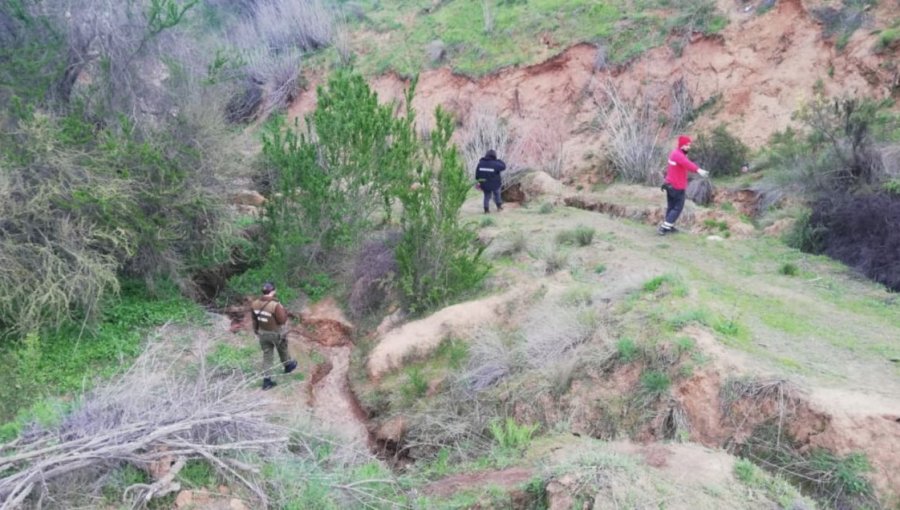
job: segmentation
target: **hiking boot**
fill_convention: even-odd
[[[278,384],[270,378],[268,377],[267,377],[263,379],[262,386],[262,390],[267,390],[272,388],[276,386]]]
[[[284,373],[287,374],[292,372],[296,369],[298,365],[296,360],[291,360],[287,362],[286,362],[284,366]]]
[[[502,211],[503,209],[502,204],[497,204],[497,209],[498,211]]]
[[[657,232],[658,235],[660,236],[664,236],[671,232],[670,231],[670,230],[663,227],[664,226],[659,226]]]
[[[489,208],[484,208],[484,212],[485,214],[489,214]]]

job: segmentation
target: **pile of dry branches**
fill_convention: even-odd
[[[181,489],[175,478],[188,460],[201,459],[214,466],[220,475],[234,484],[241,484],[257,498],[260,509],[267,506],[267,498],[252,461],[271,458],[286,449],[287,440],[284,430],[266,420],[267,400],[247,387],[253,382],[238,375],[223,377],[201,367],[190,375],[171,375],[177,373],[157,348],[143,355],[134,367],[115,381],[86,397],[81,405],[54,427],[33,426],[14,441],[0,446],[0,502],[0,510],[17,508],[30,500],[36,506],[66,506],[71,500],[73,490],[90,495],[98,492],[111,472],[129,464],[148,473],[153,483],[139,483],[125,488],[122,498],[137,509],[155,497],[159,497]]]

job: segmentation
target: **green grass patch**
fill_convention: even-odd
[[[194,488],[211,488],[217,483],[216,470],[207,462],[199,459],[195,459],[187,462],[178,475],[178,479],[187,487]]]
[[[259,346],[237,346],[229,344],[221,343],[216,345],[212,352],[207,355],[207,365],[221,369],[239,371],[245,373],[253,373],[258,367],[257,361],[261,357]]]
[[[798,276],[800,271],[798,265],[788,262],[787,262],[779,266],[778,273],[787,276]]]
[[[490,423],[489,428],[492,437],[498,446],[504,449],[518,451],[522,451],[528,448],[532,438],[539,427],[537,424],[526,424],[520,425],[512,418],[509,417],[504,420],[495,419]]]
[[[678,313],[667,320],[667,325],[673,330],[677,331],[691,324],[698,324],[708,326],[711,324],[710,312],[705,309],[690,309]]]
[[[173,285],[159,284],[153,293],[140,282],[125,282],[118,298],[105,303],[100,313],[101,319],[95,328],[82,330],[80,326],[68,326],[57,331],[40,334],[32,334],[18,341],[5,344],[0,352],[5,369],[0,376],[0,421],[8,421],[24,408],[45,397],[76,393],[89,388],[98,380],[107,378],[126,367],[143,350],[143,340],[151,329],[167,323],[202,323],[206,315],[201,307],[180,295]]]
[[[438,364],[442,362],[450,369],[456,370],[462,367],[468,359],[469,353],[469,348],[468,343],[460,339],[451,337],[443,340],[436,351],[433,360]]]
[[[671,384],[671,380],[667,374],[663,372],[654,370],[649,370],[642,373],[640,377],[640,382],[642,393],[649,396],[658,396],[668,391]]]
[[[619,359],[626,363],[632,362],[638,358],[640,354],[640,350],[635,341],[628,337],[620,338],[616,343],[616,349]]]
[[[401,393],[407,402],[412,402],[426,395],[428,388],[428,381],[425,377],[420,367],[414,366],[406,369],[405,373],[406,377],[400,388]]]
[[[596,231],[594,228],[580,225],[573,229],[561,231],[556,235],[556,242],[559,244],[575,245],[581,247],[588,246],[592,244]]]
[[[688,290],[683,280],[678,276],[671,274],[667,274],[655,277],[642,284],[642,290],[647,293],[656,293],[665,290],[674,297],[683,297],[687,296]]]

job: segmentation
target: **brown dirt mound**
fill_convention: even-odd
[[[427,485],[424,489],[424,493],[431,496],[448,497],[456,493],[467,490],[485,488],[490,486],[499,487],[508,491],[518,488],[532,478],[534,470],[526,468],[512,468],[504,470],[476,472],[453,475]]]
[[[463,336],[474,329],[497,323],[505,316],[510,304],[522,298],[528,292],[517,288],[500,295],[450,306],[422,319],[411,322],[391,330],[383,336],[370,355],[367,364],[369,375],[376,380],[392,370],[400,367],[404,361],[410,358],[426,356],[440,345],[441,341],[451,335]]]

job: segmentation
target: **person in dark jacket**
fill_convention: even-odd
[[[506,164],[496,156],[496,152],[492,149],[487,151],[484,157],[480,159],[476,168],[476,180],[484,195],[484,200],[483,204],[485,213],[489,213],[489,208],[491,197],[493,198],[498,210],[502,210],[501,189],[501,174],[506,168]]]
[[[697,173],[702,177],[708,176],[708,172],[690,160],[686,154],[690,150],[692,139],[683,135],[678,138],[677,148],[669,155],[667,172],[665,182],[662,187],[667,193],[667,206],[665,218],[658,228],[658,235],[664,235],[676,232],[675,223],[683,210],[688,180],[688,173]]]

